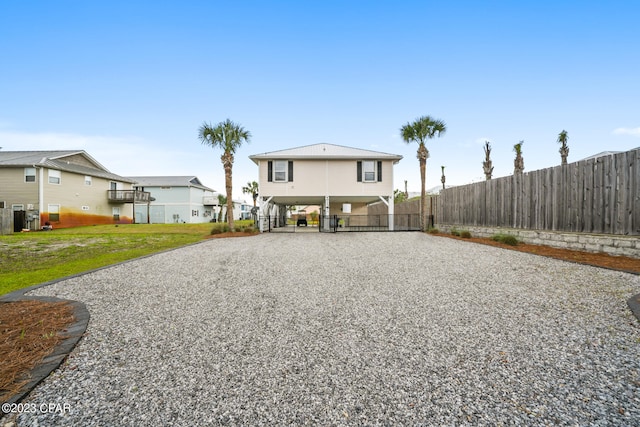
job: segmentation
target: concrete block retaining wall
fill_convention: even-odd
[[[545,245],[553,247],[591,252],[603,252],[611,255],[632,257],[640,259],[640,238],[636,236],[626,236],[603,234],[590,234],[571,232],[559,232],[543,230],[527,230],[519,229],[483,227],[456,225],[436,224],[436,228],[443,232],[449,233],[453,227],[458,230],[467,230],[475,237],[490,237],[498,233],[515,235],[520,241],[530,244]]]

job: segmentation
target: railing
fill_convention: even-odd
[[[319,223],[317,227],[311,227],[317,231],[324,232],[375,231],[420,231],[420,216],[417,214],[373,215],[342,215],[318,216]],[[261,216],[260,220],[263,224],[263,231],[268,232],[274,231],[283,232],[293,232],[298,228],[293,221],[291,224],[281,223],[278,217],[270,216]],[[312,231],[308,227],[301,227],[306,231]],[[389,224],[393,224],[392,228]]]
[[[107,193],[108,201],[111,203],[146,203],[150,201],[150,193],[148,192],[136,190],[108,190]]]

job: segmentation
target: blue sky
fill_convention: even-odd
[[[568,130],[571,162],[607,150],[623,151],[640,146],[640,1],[401,1],[387,2],[359,1],[60,1],[0,2],[0,146],[5,150],[84,149],[112,172],[122,175],[195,175],[216,191],[225,188],[219,151],[200,145],[196,131],[204,121],[216,123],[229,118],[252,132],[251,142],[238,150],[234,167],[234,197],[251,200],[239,190],[249,180],[257,180],[257,168],[248,155],[323,142],[404,155],[395,169],[395,188],[420,191],[420,177],[415,145],[406,145],[399,136],[400,126],[425,114],[446,121],[448,132],[428,143],[427,188],[440,185],[440,165],[446,165],[447,184],[460,185],[482,179],[483,141],[491,141],[495,178],[513,173],[513,145],[523,139],[525,172],[559,165],[557,133]]]

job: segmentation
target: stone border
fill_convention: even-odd
[[[628,306],[636,318],[640,321],[640,294],[637,294],[628,299],[627,302]]]
[[[530,230],[499,227],[484,227],[468,225],[442,224],[436,224],[436,228],[444,232],[449,232],[453,228],[470,231],[474,236],[487,237],[500,233],[513,235],[523,242],[529,244],[544,245],[564,249],[576,250],[596,253],[601,252],[615,256],[625,256],[640,259],[640,236],[631,236],[604,234],[593,234],[574,232],[566,232],[543,230]]]

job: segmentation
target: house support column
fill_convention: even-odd
[[[326,231],[330,231],[330,212],[330,198],[329,196],[325,196],[324,207],[324,214],[323,229]]]
[[[265,199],[261,197],[259,200],[259,228],[260,232],[264,232],[264,217],[270,215],[270,203],[273,197],[274,196],[271,196],[266,199]]]
[[[388,225],[389,231],[393,231],[394,229],[394,200],[393,196],[388,196],[386,200],[384,196],[378,196],[381,201],[388,207]]]

